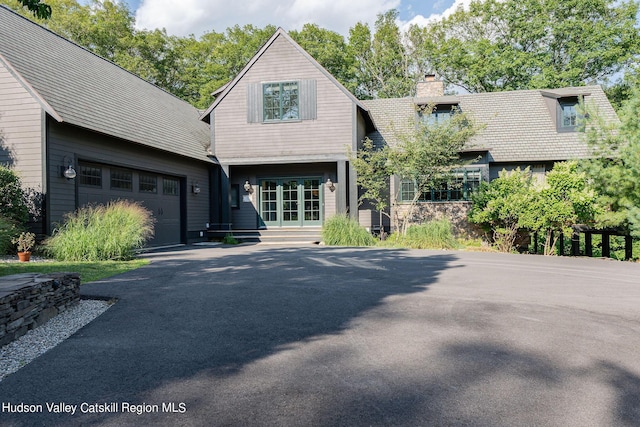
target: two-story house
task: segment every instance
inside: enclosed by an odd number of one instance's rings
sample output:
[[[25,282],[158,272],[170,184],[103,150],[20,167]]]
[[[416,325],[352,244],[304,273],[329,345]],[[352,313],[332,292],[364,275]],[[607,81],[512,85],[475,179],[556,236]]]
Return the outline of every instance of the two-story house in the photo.
[[[588,156],[588,150],[576,128],[578,99],[594,104],[609,120],[618,120],[600,86],[444,96],[442,83],[432,78],[420,84],[417,98],[358,100],[280,28],[233,80],[216,92],[213,104],[203,112],[95,54],[0,6],[0,161],[18,170],[25,185],[41,193],[44,200],[39,231],[49,235],[64,215],[84,205],[118,199],[138,200],[152,211],[157,224],[153,245],[184,243],[207,239],[207,229],[249,230],[294,228],[318,230],[327,218],[345,212],[368,227],[377,225],[378,215],[358,202],[359,190],[349,156],[367,136],[380,144],[396,144],[396,131],[419,120],[446,120],[454,105],[485,126],[462,155],[475,161],[458,172],[458,186],[435,188],[423,196],[418,220],[448,214],[462,224],[469,206],[468,197],[481,180],[494,179],[501,169],[528,166],[540,177],[557,161]],[[395,209],[403,209],[405,201],[412,198],[412,183],[392,177],[390,189]],[[424,105],[437,107],[426,115]]]

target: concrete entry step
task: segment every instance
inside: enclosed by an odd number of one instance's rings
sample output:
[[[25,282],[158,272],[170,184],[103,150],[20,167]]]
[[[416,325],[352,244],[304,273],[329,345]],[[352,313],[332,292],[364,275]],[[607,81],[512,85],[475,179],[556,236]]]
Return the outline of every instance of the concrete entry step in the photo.
[[[240,242],[281,243],[319,243],[321,240],[321,227],[284,227],[280,228],[260,229],[230,230],[211,230],[207,233],[211,239],[219,239],[224,238],[227,234],[231,234],[234,238]]]

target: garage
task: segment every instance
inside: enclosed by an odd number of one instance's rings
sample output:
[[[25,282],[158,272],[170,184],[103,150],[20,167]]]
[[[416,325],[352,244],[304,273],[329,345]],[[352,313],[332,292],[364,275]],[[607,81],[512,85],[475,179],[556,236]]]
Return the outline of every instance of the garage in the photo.
[[[182,181],[180,177],[171,176],[155,172],[143,171],[96,163],[80,162],[78,169],[78,205],[83,206],[89,204],[105,204],[112,200],[125,199],[140,202],[153,213],[155,220],[155,236],[147,245],[152,246],[158,246],[182,243]]]

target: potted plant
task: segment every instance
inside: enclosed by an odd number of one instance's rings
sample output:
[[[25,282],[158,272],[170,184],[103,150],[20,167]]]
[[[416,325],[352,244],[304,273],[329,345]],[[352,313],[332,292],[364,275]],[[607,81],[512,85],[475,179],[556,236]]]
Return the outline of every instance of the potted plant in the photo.
[[[12,243],[16,244],[17,246],[18,255],[20,262],[27,262],[30,260],[31,250],[35,244],[35,234],[30,232],[23,232],[16,238],[12,238]]]

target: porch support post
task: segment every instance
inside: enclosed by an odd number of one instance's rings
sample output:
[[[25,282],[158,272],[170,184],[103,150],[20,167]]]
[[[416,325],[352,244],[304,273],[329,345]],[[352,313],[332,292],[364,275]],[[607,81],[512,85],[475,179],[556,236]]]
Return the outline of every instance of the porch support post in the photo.
[[[230,223],[230,202],[229,198],[230,184],[230,169],[229,165],[221,165],[220,182],[220,200],[221,204],[220,215],[220,222],[224,224]]]
[[[574,228],[572,236],[571,255],[574,256],[579,256],[580,254],[580,236],[579,232],[575,229]]]
[[[346,161],[340,159],[337,163],[337,178],[336,201],[336,214],[346,214],[347,210],[347,199],[348,187],[346,171]]]
[[[349,181],[349,195],[348,199],[349,207],[350,218],[358,221],[358,195],[357,174],[354,167],[352,166],[351,162],[348,163]]]

